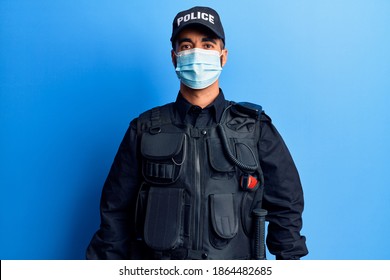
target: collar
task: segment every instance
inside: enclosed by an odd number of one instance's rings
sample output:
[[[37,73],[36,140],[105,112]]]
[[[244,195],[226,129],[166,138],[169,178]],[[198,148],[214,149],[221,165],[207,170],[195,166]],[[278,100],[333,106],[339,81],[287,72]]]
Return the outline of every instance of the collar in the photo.
[[[212,111],[215,122],[219,122],[222,116],[222,114],[224,110],[227,106],[227,102],[222,91],[222,89],[220,89],[220,91],[216,99],[204,109],[209,109]],[[174,104],[175,111],[177,112],[181,120],[184,122],[186,116],[194,105],[189,102],[184,98],[180,92],[179,92],[176,100]]]

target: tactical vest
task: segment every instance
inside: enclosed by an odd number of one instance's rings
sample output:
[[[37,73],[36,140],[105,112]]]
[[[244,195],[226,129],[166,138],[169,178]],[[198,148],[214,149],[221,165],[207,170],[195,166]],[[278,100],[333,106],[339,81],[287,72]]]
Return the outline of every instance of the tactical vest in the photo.
[[[136,219],[138,238],[144,241],[153,254],[149,258],[166,259],[251,259],[253,252],[253,224],[252,209],[261,207],[263,188],[263,176],[260,165],[258,146],[259,142],[261,107],[249,103],[239,104],[231,102],[218,124],[209,127],[199,128],[174,122],[172,103],[145,112],[138,117],[139,150],[142,161],[142,173],[143,181],[138,197]],[[248,178],[256,178],[255,184],[248,182]]]

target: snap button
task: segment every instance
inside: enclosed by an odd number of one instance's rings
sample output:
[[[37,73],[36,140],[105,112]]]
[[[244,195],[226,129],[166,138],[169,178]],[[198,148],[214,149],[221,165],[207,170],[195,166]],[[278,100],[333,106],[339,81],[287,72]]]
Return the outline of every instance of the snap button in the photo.
[[[203,253],[202,255],[202,259],[207,259],[208,255],[207,253]]]

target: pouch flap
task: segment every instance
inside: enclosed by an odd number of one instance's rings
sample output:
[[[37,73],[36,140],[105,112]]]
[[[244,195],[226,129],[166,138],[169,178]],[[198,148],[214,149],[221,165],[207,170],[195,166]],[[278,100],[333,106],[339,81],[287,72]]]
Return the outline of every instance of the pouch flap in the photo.
[[[141,140],[141,153],[145,158],[158,160],[165,159],[173,158],[180,153],[184,144],[185,138],[185,133],[162,133],[154,134],[144,133]]]
[[[251,141],[245,141],[245,139],[241,139],[240,142],[235,143],[236,150],[237,154],[237,158],[243,163],[250,166],[258,166],[258,163],[256,159],[257,149],[256,147],[252,145]]]
[[[224,153],[224,149],[221,142],[218,138],[210,138],[212,139],[208,139],[208,147],[209,157],[210,163],[213,168],[214,169],[219,172],[227,172],[234,171],[234,167],[226,157]]]
[[[238,230],[238,220],[235,209],[234,200],[233,194],[214,194],[210,195],[210,211],[211,219],[213,227],[218,236],[222,238],[229,239],[233,238],[237,234]]]

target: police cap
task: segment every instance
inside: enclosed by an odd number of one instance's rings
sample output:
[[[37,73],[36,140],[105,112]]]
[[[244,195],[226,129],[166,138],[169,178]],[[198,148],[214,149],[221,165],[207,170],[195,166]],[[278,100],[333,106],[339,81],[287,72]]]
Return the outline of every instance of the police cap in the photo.
[[[225,45],[225,36],[223,27],[219,16],[217,12],[211,8],[197,6],[192,8],[178,13],[174,19],[173,22],[171,41],[173,43],[177,35],[186,27],[194,24],[201,25],[206,27],[216,34],[218,38],[220,38]]]

